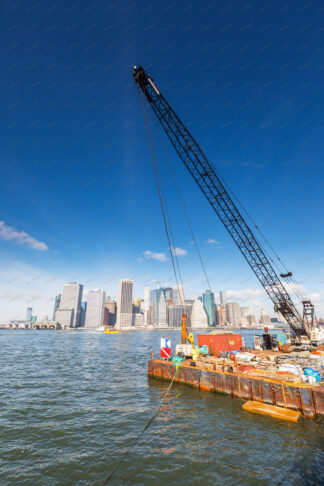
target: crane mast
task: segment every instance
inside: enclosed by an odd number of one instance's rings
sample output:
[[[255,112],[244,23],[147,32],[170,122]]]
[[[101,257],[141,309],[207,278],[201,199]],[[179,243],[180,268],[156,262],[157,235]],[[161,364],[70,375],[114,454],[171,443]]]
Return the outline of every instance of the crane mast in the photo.
[[[305,316],[313,318],[313,306],[310,301],[304,301],[304,317],[299,313],[289,294],[255,236],[246,222],[204,153],[188,130],[160,92],[149,75],[145,71],[142,66],[134,67],[133,73],[135,81],[151,106],[156,116],[179,156],[229,233],[272,301],[277,311],[281,313],[288,323],[299,341],[303,338],[310,339],[311,326],[307,322]]]

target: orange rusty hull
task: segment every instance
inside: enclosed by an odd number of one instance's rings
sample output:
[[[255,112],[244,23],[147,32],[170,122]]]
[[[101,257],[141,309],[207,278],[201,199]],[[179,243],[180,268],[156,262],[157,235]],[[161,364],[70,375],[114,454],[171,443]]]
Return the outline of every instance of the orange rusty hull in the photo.
[[[175,381],[178,383],[186,384],[205,391],[218,392],[247,400],[251,400],[281,407],[301,412],[305,417],[312,418],[316,416],[324,416],[324,386],[314,386],[303,384],[297,384],[260,377],[251,377],[237,373],[208,370],[202,369],[198,367],[190,367],[189,363],[184,362],[181,366]],[[175,372],[175,366],[168,362],[160,360],[150,360],[148,363],[148,375],[155,378],[164,380],[171,381]]]

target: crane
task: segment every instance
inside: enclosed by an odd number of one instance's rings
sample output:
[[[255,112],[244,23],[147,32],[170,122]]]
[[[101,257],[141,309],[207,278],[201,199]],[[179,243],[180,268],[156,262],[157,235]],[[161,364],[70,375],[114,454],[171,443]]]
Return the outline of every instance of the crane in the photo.
[[[310,300],[303,299],[303,316],[299,312],[281,279],[292,275],[290,272],[278,275],[261,245],[240,212],[213,166],[194,138],[158,89],[153,80],[145,71],[142,66],[134,66],[133,74],[135,81],[145,97],[180,158],[218,216],[241,252],[273,303],[276,311],[281,313],[288,323],[296,338],[297,342],[310,342],[314,323],[314,306]]]

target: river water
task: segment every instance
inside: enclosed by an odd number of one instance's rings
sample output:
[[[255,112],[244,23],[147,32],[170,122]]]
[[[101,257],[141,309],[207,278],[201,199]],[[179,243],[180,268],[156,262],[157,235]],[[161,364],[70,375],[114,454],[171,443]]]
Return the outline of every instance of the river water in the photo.
[[[108,485],[162,486],[179,484],[190,485],[324,485],[324,421],[303,419],[294,424],[244,412],[241,401],[228,396],[199,391],[183,385],[175,384],[160,413],[140,441],[134,440],[152,415],[169,383],[147,378],[147,362],[151,349],[158,356],[160,339],[166,332],[139,331],[109,335],[98,333],[41,331],[0,331],[1,400],[0,407],[0,485],[60,485],[101,485],[124,451],[129,449],[125,459]],[[180,340],[179,332],[169,332],[173,346]]]

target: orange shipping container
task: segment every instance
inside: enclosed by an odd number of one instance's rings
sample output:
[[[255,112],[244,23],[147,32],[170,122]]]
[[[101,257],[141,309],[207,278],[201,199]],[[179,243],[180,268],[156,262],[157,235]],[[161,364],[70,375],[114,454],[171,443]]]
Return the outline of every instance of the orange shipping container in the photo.
[[[223,333],[225,334],[219,334],[215,335],[209,334],[198,334],[198,346],[207,345],[210,353],[213,353],[217,358],[219,353],[219,352],[232,351],[237,350],[238,352],[243,345],[242,342],[242,336],[239,334],[229,334]]]

